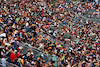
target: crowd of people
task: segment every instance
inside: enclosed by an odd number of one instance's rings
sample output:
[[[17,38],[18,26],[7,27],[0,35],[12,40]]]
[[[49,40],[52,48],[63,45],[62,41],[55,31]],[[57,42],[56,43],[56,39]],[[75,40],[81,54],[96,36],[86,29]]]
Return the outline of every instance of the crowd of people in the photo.
[[[99,8],[94,11],[89,13],[89,15],[87,15],[87,17],[96,19],[100,19],[100,5]]]
[[[100,21],[93,21],[86,19],[82,18],[81,15],[84,15],[88,13],[89,12],[91,12],[92,16],[96,13],[96,15],[100,15],[100,4],[98,4],[94,2],[87,2],[71,1],[69,2],[61,1],[54,3],[53,4],[51,0],[44,1],[42,0],[37,0],[37,2],[36,2],[33,0],[1,0],[0,5],[0,35],[1,51],[2,63],[3,67],[6,67],[6,61],[9,61],[7,62],[12,63],[19,66],[20,67],[33,67],[31,66],[38,67],[100,67]],[[50,60],[47,64],[45,60],[43,60],[41,56],[35,59],[37,59],[38,60],[34,60],[34,52],[30,49],[26,50],[29,51],[25,54],[21,52],[24,48],[22,47],[26,45],[27,44],[22,44],[23,46],[19,45],[23,42],[24,43],[26,43],[32,47],[34,47],[39,50],[49,54],[58,57],[59,61],[51,60]],[[98,13],[90,11],[94,10],[98,11]]]

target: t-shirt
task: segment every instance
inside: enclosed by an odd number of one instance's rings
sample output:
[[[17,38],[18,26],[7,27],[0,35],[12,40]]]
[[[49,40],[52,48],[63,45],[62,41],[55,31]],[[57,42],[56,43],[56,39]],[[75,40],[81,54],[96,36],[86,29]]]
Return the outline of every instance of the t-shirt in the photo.
[[[3,67],[6,67],[6,59],[4,58],[2,58],[1,61]]]
[[[17,56],[13,53],[11,53],[10,58],[11,62],[15,61],[13,60],[17,58]]]

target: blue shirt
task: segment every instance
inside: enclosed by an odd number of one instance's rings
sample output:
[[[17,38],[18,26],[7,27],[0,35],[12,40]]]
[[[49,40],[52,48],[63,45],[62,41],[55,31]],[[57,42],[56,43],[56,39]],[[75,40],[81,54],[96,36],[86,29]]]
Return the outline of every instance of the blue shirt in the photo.
[[[3,67],[6,67],[6,59],[4,58],[2,58],[1,61]]]

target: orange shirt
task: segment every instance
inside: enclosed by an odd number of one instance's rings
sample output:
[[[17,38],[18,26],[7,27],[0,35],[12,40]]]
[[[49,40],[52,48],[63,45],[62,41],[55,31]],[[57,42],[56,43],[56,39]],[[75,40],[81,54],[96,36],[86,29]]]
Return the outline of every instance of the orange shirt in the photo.
[[[0,22],[2,22],[2,18],[0,18]]]

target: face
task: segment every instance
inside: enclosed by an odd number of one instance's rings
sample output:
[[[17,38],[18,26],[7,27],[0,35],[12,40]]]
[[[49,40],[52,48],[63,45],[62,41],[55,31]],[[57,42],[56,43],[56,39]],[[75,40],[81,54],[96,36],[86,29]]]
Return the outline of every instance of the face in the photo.
[[[13,53],[13,50],[11,49],[8,51],[11,53]]]
[[[6,50],[8,50],[8,47],[6,47]]]

